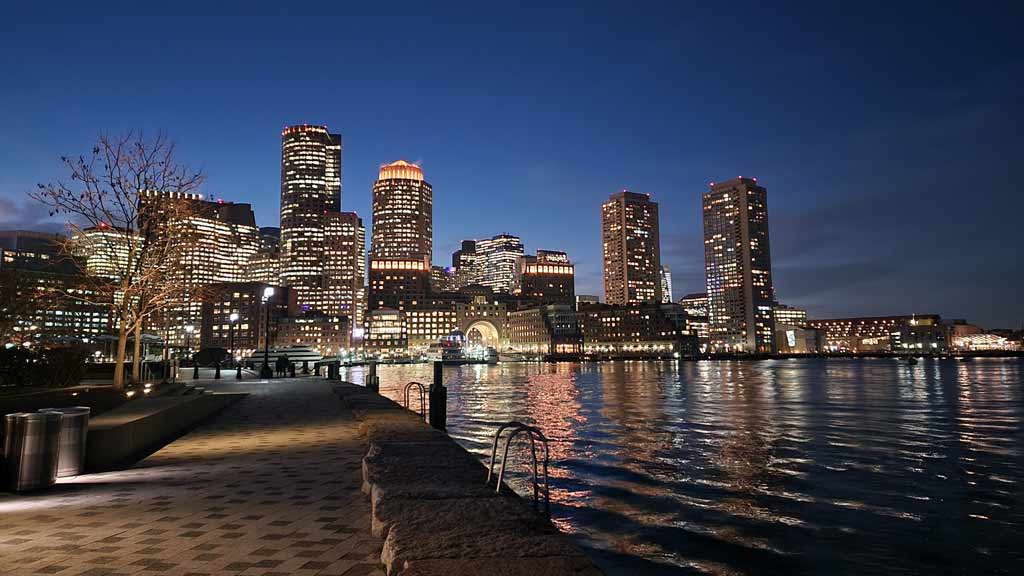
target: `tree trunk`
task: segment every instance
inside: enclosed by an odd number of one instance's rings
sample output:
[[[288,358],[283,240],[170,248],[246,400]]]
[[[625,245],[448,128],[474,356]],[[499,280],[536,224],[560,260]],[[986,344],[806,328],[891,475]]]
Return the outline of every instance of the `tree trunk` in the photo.
[[[141,382],[143,378],[141,373],[142,359],[141,360],[142,321],[139,321],[134,330],[133,356],[132,369],[132,376],[133,382]]]
[[[115,390],[124,390],[124,364],[126,355],[127,343],[127,332],[126,321],[122,318],[119,323],[117,350],[115,357],[114,379],[113,384]]]

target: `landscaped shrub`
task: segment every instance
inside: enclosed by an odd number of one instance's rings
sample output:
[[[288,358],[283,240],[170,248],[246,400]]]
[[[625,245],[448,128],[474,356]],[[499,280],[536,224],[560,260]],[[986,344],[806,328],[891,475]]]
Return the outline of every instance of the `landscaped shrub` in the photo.
[[[10,386],[27,387],[32,386],[65,387],[77,385],[84,376],[89,351],[82,346],[63,346],[35,351],[17,347],[0,349],[0,386]]]

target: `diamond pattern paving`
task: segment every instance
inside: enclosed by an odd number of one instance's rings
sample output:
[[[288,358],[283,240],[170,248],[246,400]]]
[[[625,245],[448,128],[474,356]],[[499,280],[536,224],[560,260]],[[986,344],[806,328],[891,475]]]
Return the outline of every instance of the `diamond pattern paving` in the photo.
[[[0,572],[6,576],[37,574],[82,575],[276,575],[383,575],[379,564],[381,541],[370,537],[370,505],[361,493],[361,459],[365,450],[352,415],[340,405],[325,380],[296,378],[266,382],[254,381],[203,383],[207,389],[248,392],[250,396],[128,470],[63,479],[55,488],[37,495],[0,495]]]

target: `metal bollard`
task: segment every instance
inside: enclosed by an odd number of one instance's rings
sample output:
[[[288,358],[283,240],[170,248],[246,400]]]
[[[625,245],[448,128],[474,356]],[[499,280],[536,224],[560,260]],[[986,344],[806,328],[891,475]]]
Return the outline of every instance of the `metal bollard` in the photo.
[[[217,361],[216,365],[216,369],[214,378],[216,379],[220,379],[221,377],[221,363]]]
[[[367,377],[366,383],[366,387],[374,391],[379,393],[379,379],[377,375],[377,368],[375,360],[371,360],[369,364],[369,373]]]
[[[241,381],[242,377],[242,367],[240,363],[238,363],[236,369],[236,379]]]
[[[433,380],[429,392],[429,423],[431,427],[442,431],[446,431],[447,402],[447,389],[443,384],[443,364],[440,360],[433,363]]]

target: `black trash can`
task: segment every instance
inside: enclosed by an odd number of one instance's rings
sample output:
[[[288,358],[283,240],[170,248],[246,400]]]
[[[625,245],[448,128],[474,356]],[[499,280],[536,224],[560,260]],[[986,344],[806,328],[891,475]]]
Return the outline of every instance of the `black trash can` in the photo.
[[[55,483],[59,458],[61,423],[64,415],[54,412],[6,414],[4,422],[4,486],[10,491],[25,492],[49,487]]]
[[[84,472],[84,467],[88,426],[91,411],[89,407],[80,406],[73,407],[49,408],[40,409],[39,412],[55,412],[63,415],[60,437],[60,446],[59,461],[57,477],[75,476]]]

